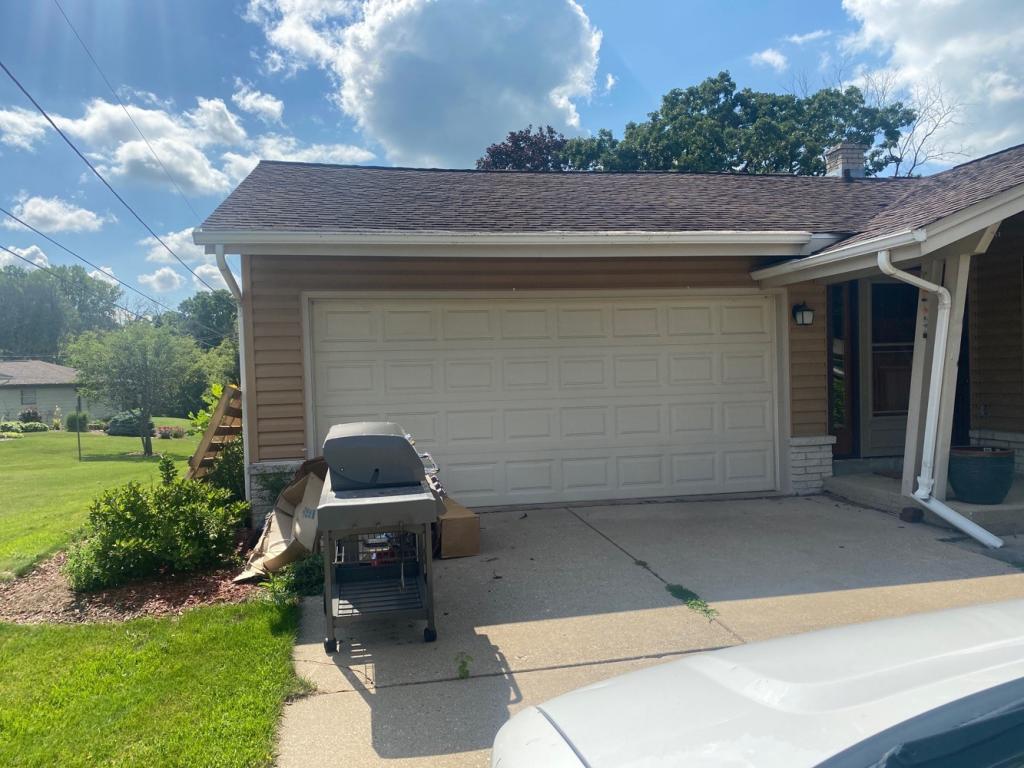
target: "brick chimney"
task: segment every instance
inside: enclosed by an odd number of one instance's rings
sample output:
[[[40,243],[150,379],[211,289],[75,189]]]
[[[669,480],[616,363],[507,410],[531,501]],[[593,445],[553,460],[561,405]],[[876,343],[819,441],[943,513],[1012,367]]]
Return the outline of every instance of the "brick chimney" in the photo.
[[[860,178],[865,176],[865,153],[869,147],[853,142],[846,141],[825,150],[826,172],[828,176],[838,176],[846,178]]]

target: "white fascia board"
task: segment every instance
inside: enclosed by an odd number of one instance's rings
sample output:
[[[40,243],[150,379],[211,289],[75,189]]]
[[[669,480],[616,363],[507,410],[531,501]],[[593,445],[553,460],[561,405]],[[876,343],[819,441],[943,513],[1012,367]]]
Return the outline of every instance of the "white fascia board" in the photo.
[[[205,230],[198,228],[193,231],[193,243],[210,247],[220,244],[230,249],[248,245],[263,246],[315,245],[326,246],[367,245],[392,246],[439,245],[443,246],[526,245],[637,245],[652,244],[675,245],[749,245],[754,251],[759,246],[793,245],[802,246],[811,241],[812,233],[808,231],[773,230],[769,231],[679,231],[673,232],[625,231],[573,232],[513,232],[505,233],[483,232],[369,232],[251,231]]]
[[[785,262],[751,272],[751,277],[762,286],[779,286],[802,282],[806,280],[825,278],[859,270],[862,266],[860,257],[868,257],[872,260],[879,250],[890,250],[907,246],[919,245],[924,241],[926,234],[924,230],[918,229],[912,230],[908,229],[894,233],[839,247],[827,252]]]

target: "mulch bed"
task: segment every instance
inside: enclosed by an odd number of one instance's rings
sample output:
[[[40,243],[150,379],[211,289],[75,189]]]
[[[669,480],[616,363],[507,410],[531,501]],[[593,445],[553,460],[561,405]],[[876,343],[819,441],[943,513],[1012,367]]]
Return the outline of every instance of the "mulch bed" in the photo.
[[[41,564],[26,576],[7,582],[0,582],[0,621],[25,624],[101,622],[123,621],[144,616],[161,617],[177,615],[188,609],[205,605],[243,602],[253,597],[259,588],[252,584],[232,584],[231,579],[239,569],[228,569],[136,583],[108,590],[85,594],[72,592],[60,571],[65,555],[61,553]]]

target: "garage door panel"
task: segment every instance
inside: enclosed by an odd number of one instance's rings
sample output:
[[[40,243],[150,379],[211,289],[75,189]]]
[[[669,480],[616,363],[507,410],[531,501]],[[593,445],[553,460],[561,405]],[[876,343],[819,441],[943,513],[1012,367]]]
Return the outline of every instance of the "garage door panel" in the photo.
[[[415,436],[419,447],[434,454],[447,487],[465,503],[477,505],[771,489],[775,487],[775,382],[772,299],[760,295],[729,299],[626,297],[610,299],[376,299],[369,301],[316,300],[312,307],[313,399],[318,443],[334,422],[383,419],[397,422]]]

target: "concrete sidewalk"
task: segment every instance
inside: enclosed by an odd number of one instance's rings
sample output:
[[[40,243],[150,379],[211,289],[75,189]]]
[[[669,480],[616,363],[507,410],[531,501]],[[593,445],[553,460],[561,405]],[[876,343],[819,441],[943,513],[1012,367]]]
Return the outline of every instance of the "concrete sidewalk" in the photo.
[[[920,611],[1024,596],[1024,574],[1012,566],[942,541],[948,531],[905,524],[885,514],[842,504],[828,497],[650,503],[483,514],[481,556],[437,563],[438,642],[424,645],[419,624],[365,625],[333,658],[323,654],[320,598],[304,603],[301,635],[295,650],[297,672],[316,684],[316,693],[286,706],[279,737],[279,766],[486,765],[493,734],[518,709],[581,686],[688,653],[807,630]],[[666,592],[666,583],[680,584],[704,597],[719,613],[713,622],[686,607]],[[460,659],[470,675],[459,680]]]

